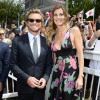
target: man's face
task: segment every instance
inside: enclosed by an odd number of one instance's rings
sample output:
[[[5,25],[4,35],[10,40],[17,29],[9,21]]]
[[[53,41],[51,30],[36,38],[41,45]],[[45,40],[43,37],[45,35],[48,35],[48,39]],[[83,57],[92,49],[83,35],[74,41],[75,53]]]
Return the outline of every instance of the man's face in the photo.
[[[37,32],[41,29],[42,23],[42,19],[41,15],[37,13],[32,13],[34,14],[31,14],[28,16],[27,23],[26,23],[28,27],[28,30],[32,32]]]
[[[48,13],[47,11],[45,15],[47,19],[49,16],[49,12]]]

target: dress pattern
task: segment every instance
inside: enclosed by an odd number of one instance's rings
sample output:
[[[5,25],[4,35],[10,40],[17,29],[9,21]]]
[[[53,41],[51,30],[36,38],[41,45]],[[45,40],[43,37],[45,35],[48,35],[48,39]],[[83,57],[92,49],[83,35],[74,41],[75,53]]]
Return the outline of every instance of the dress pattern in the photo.
[[[76,53],[76,49],[73,48],[72,45],[70,37],[70,33],[69,31],[65,33],[64,39],[61,45],[61,50],[56,50],[54,46],[54,42],[53,41],[51,46],[52,50],[56,57],[56,60],[54,65],[53,70],[52,78],[49,92],[49,96],[48,100],[82,100],[83,96],[83,89],[79,90],[76,90],[75,87],[75,82],[77,78],[79,73],[79,69],[77,65]]]

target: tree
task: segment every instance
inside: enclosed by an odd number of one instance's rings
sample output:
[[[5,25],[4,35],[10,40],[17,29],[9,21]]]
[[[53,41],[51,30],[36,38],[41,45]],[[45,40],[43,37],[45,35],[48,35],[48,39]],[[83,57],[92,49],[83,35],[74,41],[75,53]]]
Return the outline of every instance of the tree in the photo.
[[[87,11],[94,7],[92,1],[90,0],[69,0],[69,12],[71,15],[75,15],[82,10],[84,10],[85,13]]]
[[[22,15],[22,14],[24,10],[24,9],[21,4],[17,3],[16,5],[14,2],[14,0],[0,0],[0,23],[6,23],[7,21],[7,24],[12,23],[13,20],[18,21],[18,17],[20,20],[21,16],[18,15]]]
[[[95,17],[97,18],[100,14],[100,0],[95,0]]]
[[[68,4],[69,8],[69,12],[71,15],[75,15],[80,11],[83,9],[83,3],[82,5],[83,0],[69,0],[69,6]]]

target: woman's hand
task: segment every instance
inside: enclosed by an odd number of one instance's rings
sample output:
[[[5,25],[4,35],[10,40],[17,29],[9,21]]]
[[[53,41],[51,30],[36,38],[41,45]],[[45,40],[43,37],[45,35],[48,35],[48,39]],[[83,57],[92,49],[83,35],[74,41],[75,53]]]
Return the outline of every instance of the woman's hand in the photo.
[[[83,76],[78,76],[77,80],[76,81],[75,87],[77,90],[82,88],[83,86]]]

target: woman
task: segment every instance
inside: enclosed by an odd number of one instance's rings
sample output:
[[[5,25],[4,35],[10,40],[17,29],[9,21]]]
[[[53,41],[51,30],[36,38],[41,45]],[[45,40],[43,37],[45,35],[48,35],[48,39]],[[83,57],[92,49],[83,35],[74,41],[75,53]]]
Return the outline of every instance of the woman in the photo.
[[[51,42],[51,47],[53,52],[54,62],[54,66],[53,71],[52,78],[50,86],[50,91],[49,98],[47,99],[52,100],[81,100],[83,96],[82,94],[83,80],[83,68],[84,64],[83,55],[83,46],[81,34],[79,28],[76,26],[72,28],[69,25],[68,19],[68,15],[62,6],[56,6],[53,11],[53,30],[55,31],[55,35],[53,37],[52,44]],[[78,62],[78,67],[77,65],[76,54],[77,52]]]

